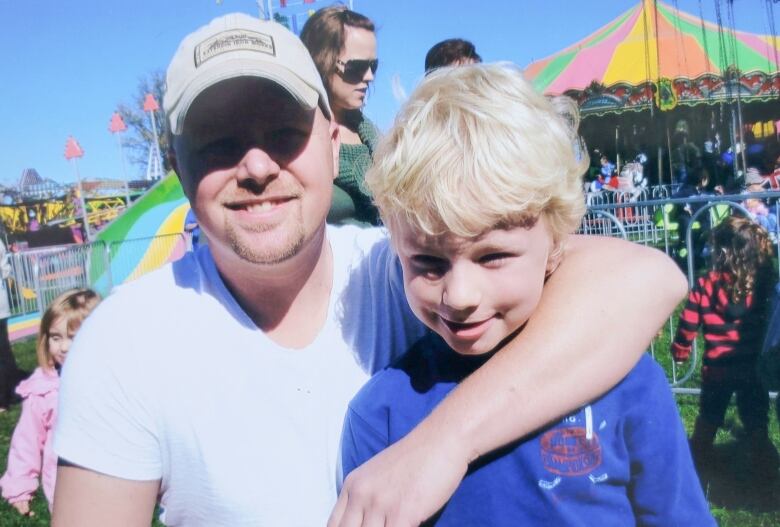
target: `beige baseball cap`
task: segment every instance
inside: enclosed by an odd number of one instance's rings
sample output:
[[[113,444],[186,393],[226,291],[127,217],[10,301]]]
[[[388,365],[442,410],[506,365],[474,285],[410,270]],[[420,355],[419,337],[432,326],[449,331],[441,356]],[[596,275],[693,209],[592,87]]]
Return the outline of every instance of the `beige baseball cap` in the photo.
[[[242,13],[233,13],[215,19],[184,38],[168,66],[163,106],[169,121],[170,129],[175,136],[181,134],[186,114],[193,101],[206,89],[222,81],[242,77],[257,77],[271,80],[285,89],[306,109],[315,109],[319,102],[324,113],[330,118],[331,114],[325,89],[320,76],[306,48],[297,36],[278,23],[260,20]]]

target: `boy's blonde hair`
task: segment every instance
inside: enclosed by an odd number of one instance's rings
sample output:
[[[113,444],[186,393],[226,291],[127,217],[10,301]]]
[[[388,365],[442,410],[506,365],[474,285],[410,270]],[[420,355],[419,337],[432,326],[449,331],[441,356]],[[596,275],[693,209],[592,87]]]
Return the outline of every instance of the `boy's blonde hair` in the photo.
[[[38,334],[36,351],[39,366],[46,370],[53,370],[56,366],[48,348],[48,338],[53,324],[60,318],[66,318],[68,331],[75,333],[92,310],[96,307],[100,300],[100,296],[92,290],[87,288],[67,290],[52,301],[42,317]]]
[[[448,233],[467,238],[476,237],[491,229],[533,224],[543,213],[557,247],[564,236],[577,230],[585,210],[581,179],[588,165],[588,157],[576,133],[579,117],[575,103],[566,97],[548,98],[536,92],[524,78],[520,69],[509,63],[470,65],[433,71],[416,89],[400,111],[390,132],[381,141],[366,181],[384,220],[392,232],[394,220],[401,219],[417,230],[432,236]]]

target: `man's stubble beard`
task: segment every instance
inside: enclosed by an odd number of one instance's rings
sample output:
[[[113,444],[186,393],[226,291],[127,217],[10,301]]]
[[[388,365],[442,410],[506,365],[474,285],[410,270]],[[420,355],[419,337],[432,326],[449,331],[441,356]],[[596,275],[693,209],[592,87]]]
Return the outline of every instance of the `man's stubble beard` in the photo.
[[[303,246],[305,238],[305,232],[303,226],[303,222],[299,219],[283,243],[279,245],[275,243],[267,244],[264,250],[257,250],[245,241],[233,225],[226,223],[225,228],[229,245],[234,253],[243,260],[252,264],[271,265],[281,263],[295,256]],[[262,233],[272,230],[277,226],[259,226],[250,232],[244,231],[246,236],[253,232]]]

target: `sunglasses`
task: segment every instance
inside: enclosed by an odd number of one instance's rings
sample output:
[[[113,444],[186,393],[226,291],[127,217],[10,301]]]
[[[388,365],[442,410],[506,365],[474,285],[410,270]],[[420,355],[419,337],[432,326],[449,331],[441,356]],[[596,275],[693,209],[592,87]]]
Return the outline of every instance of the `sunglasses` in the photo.
[[[354,59],[343,61],[337,59],[336,64],[342,67],[342,72],[337,69],[344,81],[353,84],[361,82],[369,68],[374,75],[378,68],[378,59]]]

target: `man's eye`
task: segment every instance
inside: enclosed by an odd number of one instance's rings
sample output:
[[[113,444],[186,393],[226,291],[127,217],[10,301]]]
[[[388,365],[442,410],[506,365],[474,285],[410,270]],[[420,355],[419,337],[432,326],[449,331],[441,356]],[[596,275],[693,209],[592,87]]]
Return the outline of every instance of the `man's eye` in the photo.
[[[265,149],[271,155],[279,155],[289,157],[293,157],[299,153],[303,148],[308,140],[309,134],[299,129],[290,127],[291,128],[283,128],[269,132],[265,137]]]
[[[199,154],[202,160],[210,167],[216,168],[230,166],[236,163],[242,154],[240,145],[235,141],[228,139],[211,142],[199,150]]]

